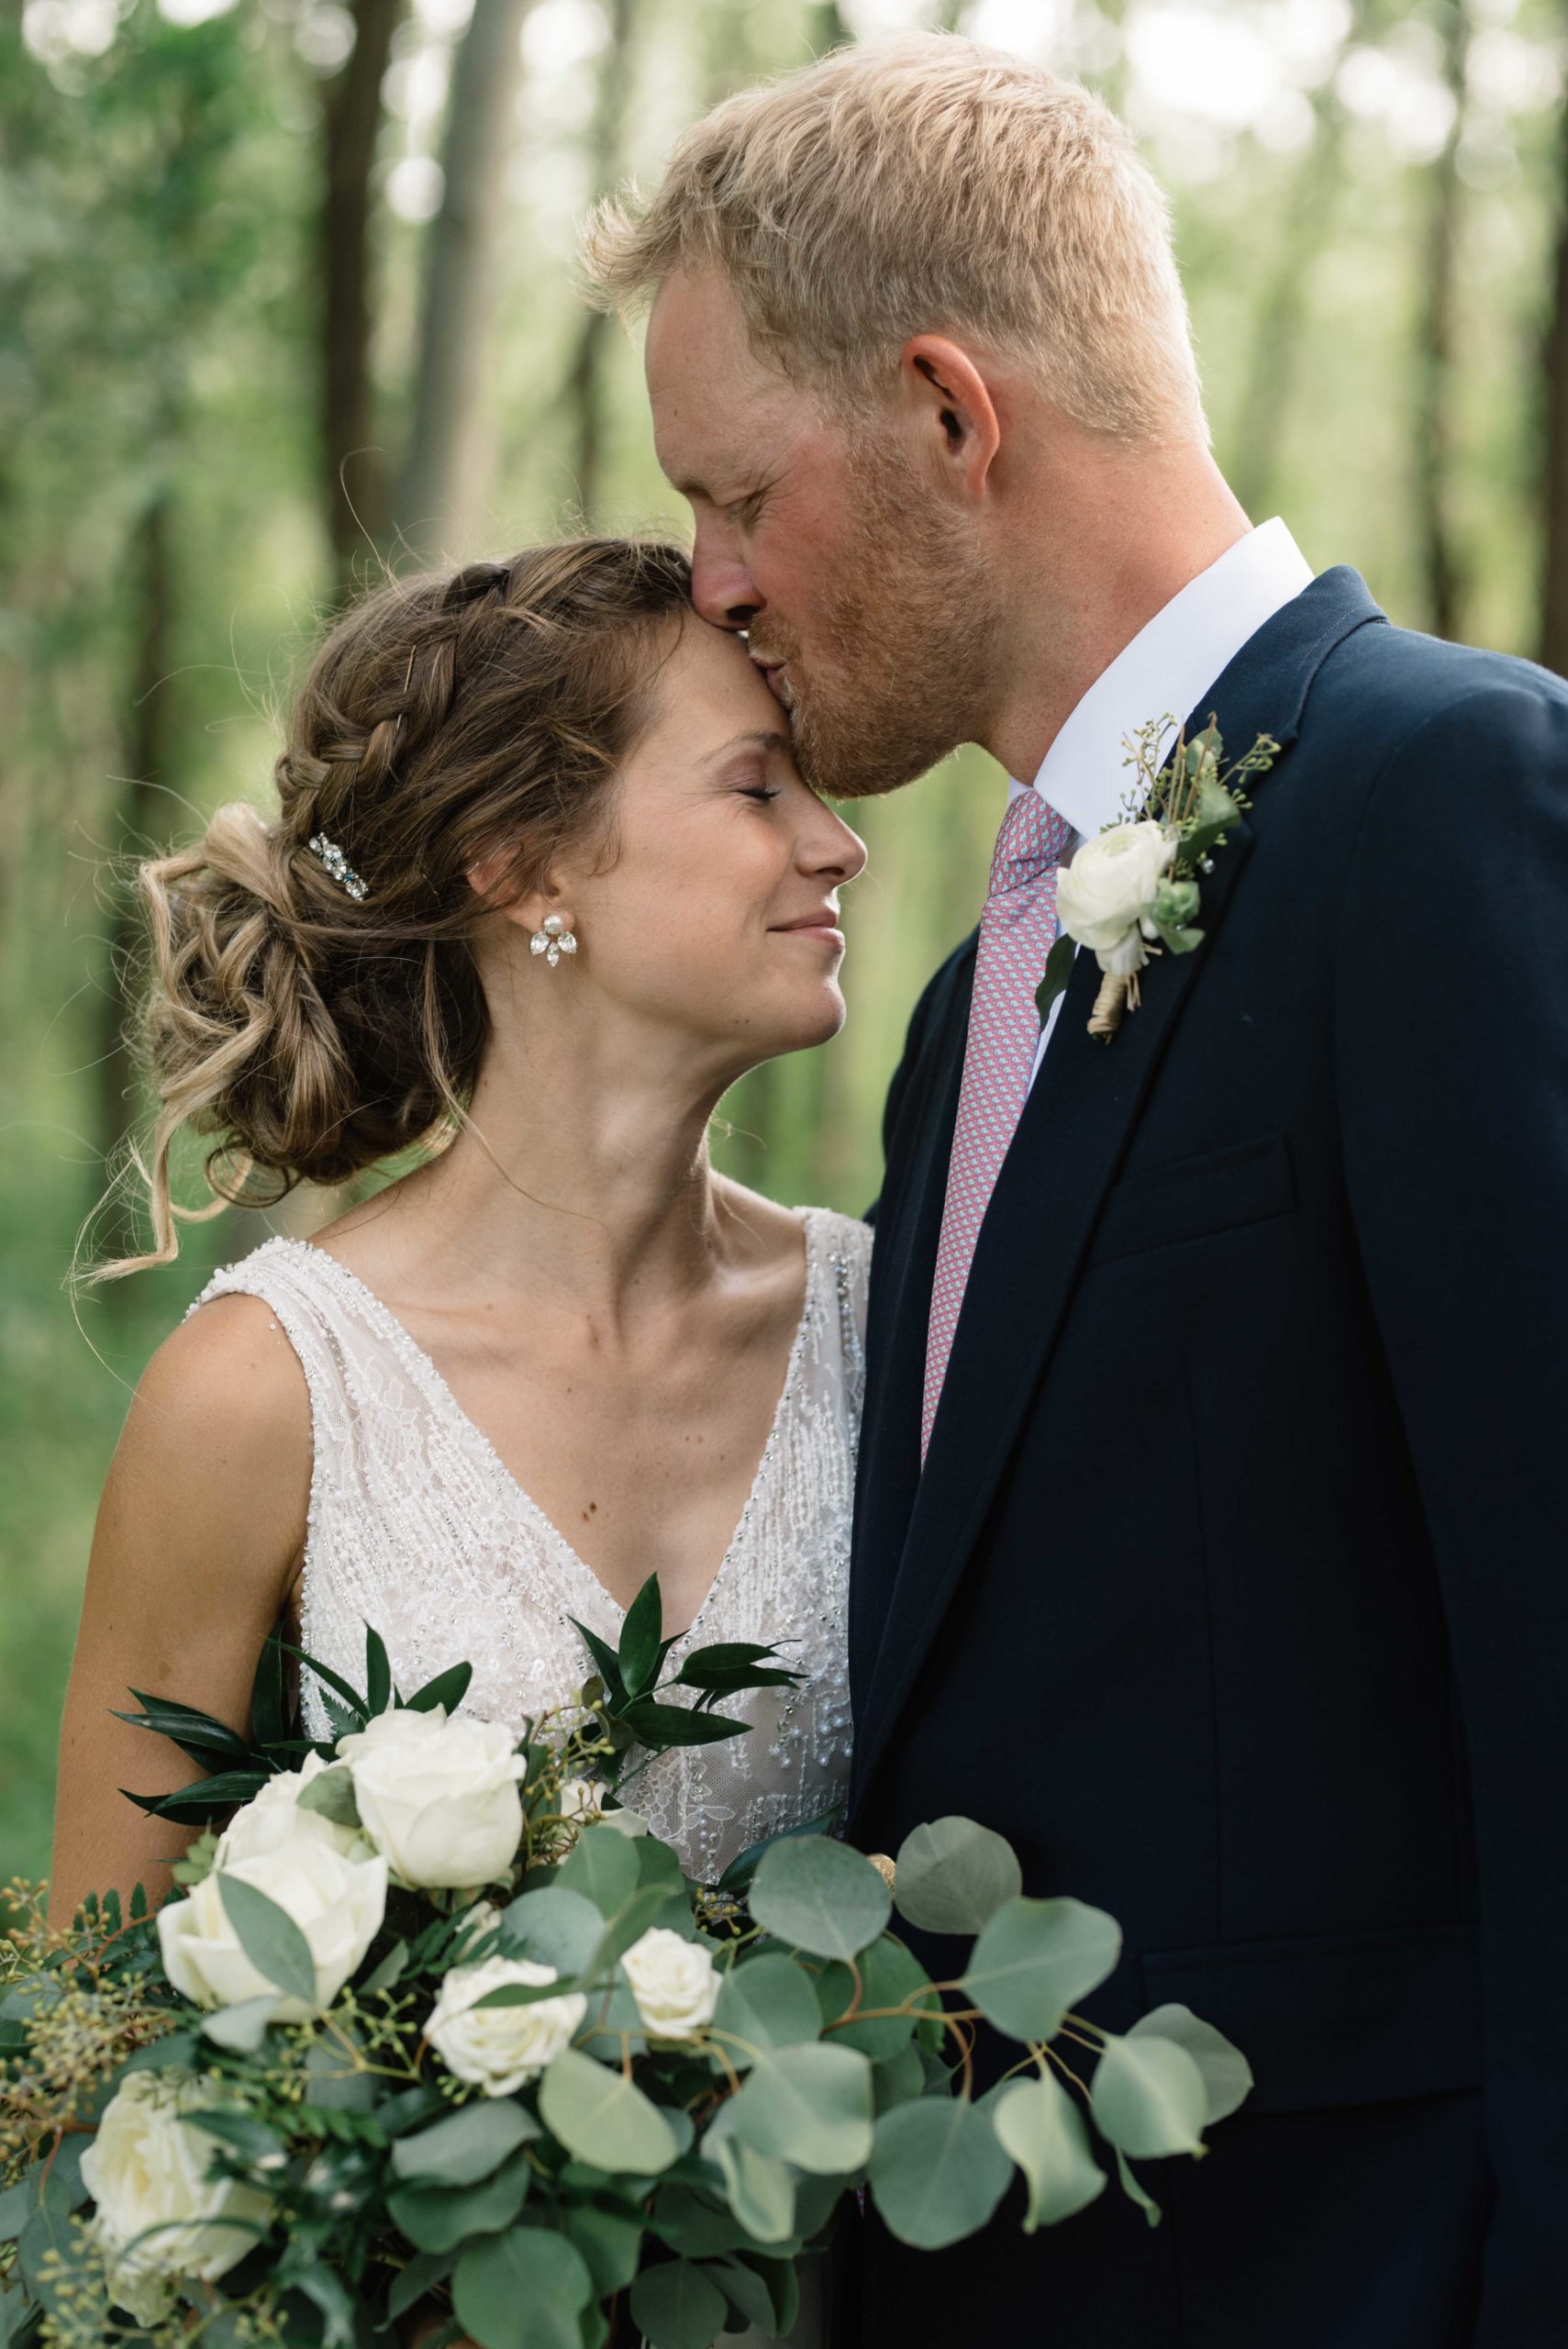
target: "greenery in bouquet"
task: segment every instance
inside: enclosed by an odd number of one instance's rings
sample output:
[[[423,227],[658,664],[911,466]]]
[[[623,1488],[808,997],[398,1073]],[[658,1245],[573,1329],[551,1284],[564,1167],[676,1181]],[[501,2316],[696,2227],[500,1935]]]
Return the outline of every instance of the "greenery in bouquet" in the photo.
[[[726,1697],[793,1678],[772,1648],[737,1642],[695,1652],[670,1680],[654,1582],[628,1615],[617,1651],[584,1631],[595,1669],[573,1706],[512,1731],[462,1714],[466,1664],[403,1699],[373,1630],[364,1694],[314,1662],[332,1738],[312,1742],[287,1718],[284,1643],[270,1641],[257,1679],[249,1742],[191,1708],[138,1694],[137,1725],[173,1740],[210,1775],[170,1797],[131,1798],[198,1832],[160,1910],[107,1894],[64,1928],[44,1923],[40,1898],[0,1953],[0,2349],[95,2349],[104,2342],[390,2345],[434,2317],[429,2346],[468,2336],[486,2349],[706,2348],[727,2331],[790,2329],[802,2264],[822,2254],[846,2197],[865,2188],[895,2236],[936,2248],[984,2226],[1018,2178],[1026,2229],[1066,2220],[1106,2188],[1096,2138],[1151,2221],[1159,2212],[1129,2162],[1202,2150],[1205,2128],[1236,2108],[1251,2084],[1242,2057],[1184,2008],[1166,2007],[1115,2036],[1073,2011],[1114,1969],[1120,1943],[1115,1920],[1073,1900],[1026,1898],[1011,1847],[975,1821],[950,1818],[916,1830],[892,1864],[865,1859],[814,1823],[744,1854],[717,1887],[694,1885],[628,1799],[653,1753],[745,1732],[717,1709]],[[909,1926],[973,1942],[962,1972],[934,1983],[892,1926],[895,1907]],[[1023,2050],[1006,2077],[975,2093],[973,2031],[984,2020]]]

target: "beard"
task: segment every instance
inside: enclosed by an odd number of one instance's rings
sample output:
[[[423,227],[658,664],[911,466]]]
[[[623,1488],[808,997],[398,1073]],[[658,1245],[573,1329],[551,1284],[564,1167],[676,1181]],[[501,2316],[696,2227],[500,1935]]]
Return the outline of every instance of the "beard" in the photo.
[[[769,621],[766,646],[751,645],[761,658],[789,665],[790,716],[796,763],[806,781],[827,798],[851,800],[885,795],[918,778],[974,733],[1001,635],[1000,595],[959,518],[939,504],[915,472],[875,446],[858,448],[853,468],[862,496],[818,607],[813,651],[803,655],[798,640]]]

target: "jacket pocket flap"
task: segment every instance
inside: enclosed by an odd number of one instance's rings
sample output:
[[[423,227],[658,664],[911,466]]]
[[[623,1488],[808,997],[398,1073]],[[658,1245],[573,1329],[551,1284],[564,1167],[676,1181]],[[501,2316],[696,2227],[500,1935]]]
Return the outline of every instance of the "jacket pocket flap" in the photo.
[[[1480,1986],[1476,1941],[1470,1926],[1445,1926],[1143,1955],[1141,1965],[1148,2005],[1183,2002],[1232,2040],[1248,2058],[1256,2080],[1246,2111],[1292,2111],[1387,2101],[1476,2088],[1481,2079]]]
[[[1284,1135],[1273,1135],[1140,1172],[1124,1178],[1108,1195],[1086,1262],[1091,1264],[1255,1222],[1292,1210],[1296,1201],[1289,1147]]]

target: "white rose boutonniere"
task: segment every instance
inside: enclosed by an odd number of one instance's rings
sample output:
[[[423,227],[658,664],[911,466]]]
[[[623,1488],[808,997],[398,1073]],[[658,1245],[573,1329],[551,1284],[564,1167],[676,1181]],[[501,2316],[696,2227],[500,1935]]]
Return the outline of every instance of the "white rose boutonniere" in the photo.
[[[428,2038],[452,2074],[493,2098],[509,2096],[545,2069],[570,2042],[586,2013],[586,1998],[575,1992],[520,2004],[486,2006],[482,2003],[493,1992],[515,1987],[543,1988],[559,1979],[556,1969],[535,1962],[495,1955],[475,1965],[452,1966],[445,1976],[427,2029]]]
[[[420,1889],[477,1887],[499,1878],[510,1868],[522,1837],[523,1815],[518,1784],[528,1767],[507,1726],[461,1716],[449,1720],[442,1706],[427,1711],[406,1708],[378,1714],[365,1730],[340,1737],[336,1751],[350,1765],[359,1813],[366,1833],[406,1886]]]
[[[1108,1043],[1119,1029],[1124,1008],[1138,1008],[1140,999],[1140,974],[1150,960],[1165,951],[1181,955],[1195,949],[1205,933],[1194,924],[1202,900],[1198,875],[1212,871],[1211,851],[1225,844],[1226,829],[1251,802],[1240,786],[1248,776],[1270,768],[1280,744],[1262,733],[1243,758],[1223,766],[1223,741],[1215,720],[1191,743],[1181,731],[1168,758],[1162,761],[1159,748],[1174,719],[1166,717],[1152,720],[1129,740],[1129,758],[1140,780],[1130,798],[1129,818],[1084,842],[1058,875],[1057,911],[1062,931],[1051,952],[1037,999],[1042,1019],[1070,981],[1076,946],[1093,951],[1104,976],[1088,1025],[1088,1034]]]

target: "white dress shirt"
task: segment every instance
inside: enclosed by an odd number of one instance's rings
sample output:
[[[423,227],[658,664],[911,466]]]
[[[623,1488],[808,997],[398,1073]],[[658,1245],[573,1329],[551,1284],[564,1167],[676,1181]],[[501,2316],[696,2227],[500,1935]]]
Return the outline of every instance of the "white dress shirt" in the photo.
[[[1076,841],[1094,836],[1124,815],[1123,804],[1134,779],[1125,740],[1149,720],[1169,711],[1181,723],[1255,632],[1309,584],[1314,575],[1284,521],[1276,518],[1246,534],[1186,585],[1144,626],[1093,683],[1066,718],[1030,785],[1011,779],[1009,796],[1033,786],[1073,828]],[[1058,996],[1044,1024],[1030,1079],[1037,1075],[1065,998]]]

